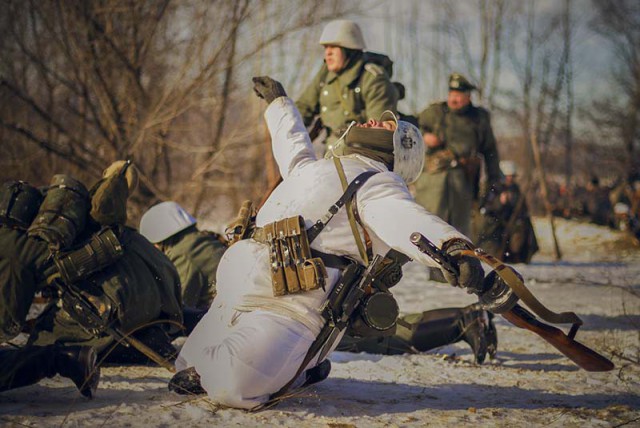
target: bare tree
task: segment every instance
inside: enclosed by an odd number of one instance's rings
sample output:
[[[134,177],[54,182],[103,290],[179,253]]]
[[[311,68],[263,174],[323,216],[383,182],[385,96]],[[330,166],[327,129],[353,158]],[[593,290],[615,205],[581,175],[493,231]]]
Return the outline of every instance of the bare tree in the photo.
[[[70,172],[85,180],[95,180],[106,165],[118,158],[131,157],[141,170],[141,189],[136,203],[143,208],[156,200],[172,198],[193,207],[196,215],[205,214],[227,195],[233,204],[237,195],[246,191],[248,197],[254,196],[266,187],[253,159],[264,159],[263,132],[248,124],[259,123],[256,117],[247,117],[246,110],[257,102],[249,94],[249,79],[252,74],[269,74],[277,69],[255,65],[258,60],[273,55],[273,46],[288,40],[302,43],[319,24],[354,9],[329,1],[301,1],[294,8],[285,0],[202,0],[139,2],[119,0],[59,0],[50,2],[6,0],[0,20],[0,134],[4,150],[0,178],[22,178],[42,184],[55,172]],[[294,50],[283,61],[294,65],[304,53]],[[280,70],[294,70],[284,64],[277,64]],[[32,166],[32,171],[22,171],[25,165]],[[288,73],[277,78],[287,82]]]
[[[592,23],[592,28],[608,42],[617,61],[612,66],[611,72],[612,96],[594,102],[590,114],[591,120],[599,127],[609,133],[617,136],[623,144],[625,155],[625,169],[627,174],[640,173],[640,149],[638,141],[640,140],[640,4],[632,0],[604,0],[592,2],[596,15]]]
[[[443,18],[438,21],[435,29],[442,37],[450,39],[454,45],[446,44],[435,47],[436,58],[446,64],[447,74],[453,71],[450,50],[454,49],[461,58],[464,69],[460,70],[470,76],[479,88],[480,101],[492,109],[502,69],[502,52],[504,35],[504,22],[510,9],[504,0],[477,0],[466,4],[468,7],[461,9],[459,4],[446,1],[439,1],[434,4],[443,14]]]

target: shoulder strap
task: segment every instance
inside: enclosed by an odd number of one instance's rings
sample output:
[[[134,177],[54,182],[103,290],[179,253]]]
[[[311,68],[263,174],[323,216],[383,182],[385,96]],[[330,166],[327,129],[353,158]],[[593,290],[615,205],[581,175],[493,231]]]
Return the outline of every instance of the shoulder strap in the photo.
[[[369,265],[369,259],[365,245],[362,240],[358,231],[355,216],[352,209],[352,197],[346,200],[346,206],[347,214],[350,226],[361,257],[365,264],[365,266]],[[343,167],[338,157],[334,156],[333,159],[344,191],[346,191],[347,186],[347,182]]]
[[[307,235],[310,244],[314,240],[327,224],[339,210],[343,206],[354,197],[357,191],[369,178],[377,173],[376,171],[365,171],[359,175],[349,184],[341,197],[331,206],[326,214],[320,219],[315,222],[314,225],[307,229]]]

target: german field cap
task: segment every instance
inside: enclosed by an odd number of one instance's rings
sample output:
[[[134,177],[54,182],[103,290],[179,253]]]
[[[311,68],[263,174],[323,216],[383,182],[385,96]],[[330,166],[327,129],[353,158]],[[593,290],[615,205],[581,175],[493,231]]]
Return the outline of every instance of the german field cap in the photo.
[[[462,75],[458,73],[452,73],[449,78],[449,90],[453,90],[465,92],[471,91],[477,88],[472,84]]]

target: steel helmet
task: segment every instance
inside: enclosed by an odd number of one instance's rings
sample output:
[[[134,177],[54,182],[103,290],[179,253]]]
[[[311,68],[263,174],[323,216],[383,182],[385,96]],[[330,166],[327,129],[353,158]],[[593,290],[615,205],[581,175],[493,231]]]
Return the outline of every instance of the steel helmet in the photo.
[[[393,135],[393,144],[394,166],[393,171],[399,175],[408,185],[416,181],[422,172],[425,159],[425,148],[421,133],[416,126],[406,121],[398,120],[395,114],[387,109],[380,117],[380,121],[384,121],[393,120],[398,125]]]
[[[515,163],[513,161],[507,160],[503,160],[505,161],[500,161],[499,166],[500,169],[503,175],[508,176],[512,176],[516,175],[517,171],[517,167]]]
[[[322,45],[333,45],[348,49],[359,50],[364,50],[366,47],[362,33],[362,32],[358,24],[350,20],[335,20],[328,23],[325,27],[321,35],[319,42]]]
[[[139,230],[141,234],[153,243],[158,243],[163,241],[183,230],[193,225],[198,221],[192,216],[177,203],[173,201],[167,201],[156,205],[150,208],[141,218]]]

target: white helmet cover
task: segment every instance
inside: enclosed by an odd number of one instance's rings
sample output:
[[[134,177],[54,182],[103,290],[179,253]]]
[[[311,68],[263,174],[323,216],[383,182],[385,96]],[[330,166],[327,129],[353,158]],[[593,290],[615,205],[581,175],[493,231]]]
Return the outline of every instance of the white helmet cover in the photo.
[[[333,45],[349,49],[358,50],[362,50],[366,49],[363,34],[358,24],[350,20],[335,20],[328,23],[325,27],[321,35],[319,42],[322,45]]]
[[[516,175],[517,171],[517,167],[515,163],[512,161],[508,160],[504,160],[499,162],[499,167],[503,175],[507,176],[511,176]]]
[[[166,201],[152,207],[142,216],[139,229],[140,233],[152,243],[159,243],[169,238],[179,232],[193,225],[198,221],[193,217],[177,203],[172,201]]]
[[[400,120],[390,111],[385,111],[381,116],[380,121],[393,119],[396,123],[397,127],[393,134],[394,156],[394,172],[400,176],[408,185],[416,181],[422,172],[425,159],[425,148],[421,133],[416,126],[408,122]]]

